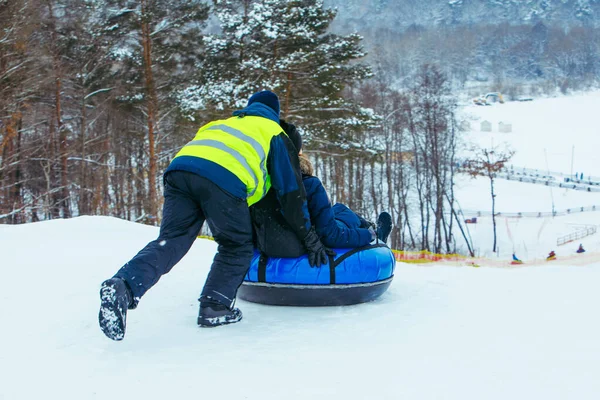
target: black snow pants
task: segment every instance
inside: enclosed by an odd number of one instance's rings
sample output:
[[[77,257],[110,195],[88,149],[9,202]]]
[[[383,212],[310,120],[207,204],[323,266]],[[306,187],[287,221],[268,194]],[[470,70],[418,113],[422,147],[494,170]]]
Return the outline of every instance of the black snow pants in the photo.
[[[252,228],[249,210],[247,202],[228,193],[211,181],[196,174],[184,171],[171,171],[164,178],[165,189],[164,196],[163,217],[158,238],[151,242],[117,272],[114,276],[124,279],[131,288],[136,304],[146,291],[156,284],[160,277],[168,272],[179,262],[192,246],[205,220],[208,224],[218,246],[218,251],[214,258],[211,268],[199,300],[214,300],[229,307],[233,304],[237,291],[249,267],[253,254]]]

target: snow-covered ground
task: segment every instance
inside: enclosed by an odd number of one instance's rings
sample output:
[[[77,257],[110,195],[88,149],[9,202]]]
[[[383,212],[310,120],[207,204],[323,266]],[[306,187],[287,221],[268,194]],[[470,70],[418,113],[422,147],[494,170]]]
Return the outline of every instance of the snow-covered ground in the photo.
[[[598,227],[600,223],[600,193],[578,191],[503,180],[499,179],[495,181],[496,202],[496,212],[505,213],[550,213],[554,210],[559,211],[571,210],[572,214],[567,216],[546,217],[497,217],[498,253],[492,253],[493,235],[491,216],[477,216],[477,211],[491,211],[490,182],[484,178],[471,179],[463,176],[458,179],[457,197],[466,218],[477,217],[477,224],[467,224],[466,227],[472,236],[476,253],[481,256],[503,260],[510,260],[513,251],[524,261],[543,258],[553,249],[560,256],[573,255],[580,243],[588,250],[595,249],[600,251],[600,234],[589,236],[578,241],[557,247],[557,239],[575,232],[586,226],[594,225]],[[580,212],[581,207],[590,207],[595,205],[598,211]]]
[[[197,328],[198,297],[217,246],[209,240],[198,240],[188,255],[143,298],[138,309],[129,312],[126,340],[114,343],[102,335],[97,323],[99,285],[158,233],[158,229],[107,217],[83,217],[15,226],[0,225],[0,399],[229,399],[461,399],[545,399],[597,399],[600,394],[600,324],[595,318],[600,301],[600,234],[580,240],[588,251],[582,255],[573,253],[579,242],[556,247],[556,237],[581,225],[600,224],[600,211],[551,218],[499,218],[500,255],[479,262],[480,268],[455,263],[420,265],[397,264],[395,279],[387,293],[372,303],[346,307],[310,308],[273,307],[238,301],[245,317],[239,324],[212,329]],[[498,180],[498,211],[551,211],[549,187]],[[513,128],[517,129],[516,115],[538,117],[544,103],[552,105],[552,118],[570,118],[569,97],[470,110],[474,113],[502,113],[514,107]],[[485,181],[464,179],[458,191],[462,209],[489,210],[489,192]],[[553,195],[556,209],[598,204],[598,194],[554,189]],[[480,254],[487,255],[491,246],[490,217],[468,227]],[[524,156],[532,147],[517,148],[521,166],[540,168],[538,155]],[[577,110],[600,98],[590,94],[571,98]],[[507,266],[513,247],[526,264],[520,268]],[[572,136],[545,136],[557,154],[562,147],[553,141],[572,140]],[[593,159],[577,166],[587,174],[599,175]],[[549,250],[557,251],[558,261],[542,261]],[[596,115],[589,112],[586,126],[592,125]],[[563,161],[549,169],[564,172]],[[564,142],[562,148],[570,157],[571,145]]]
[[[0,283],[0,308],[2,319],[0,334],[0,399],[153,399],[178,398],[239,399],[559,399],[596,399],[600,391],[598,358],[600,354],[600,325],[594,317],[600,298],[600,265],[552,265],[519,269],[397,265],[396,278],[388,292],[372,303],[346,307],[320,308],[284,308],[239,302],[245,316],[240,324],[205,330],[196,327],[197,298],[216,247],[213,242],[199,239],[185,259],[143,298],[139,308],[130,312],[127,335],[123,342],[108,341],[97,326],[99,283],[157,234],[158,229],[104,217],[84,217],[18,226],[1,226],[2,276]]]

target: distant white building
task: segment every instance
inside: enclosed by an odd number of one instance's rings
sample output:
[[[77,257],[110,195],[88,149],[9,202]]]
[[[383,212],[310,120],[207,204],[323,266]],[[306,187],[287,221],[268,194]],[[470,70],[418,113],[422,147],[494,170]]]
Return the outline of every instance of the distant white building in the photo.
[[[512,132],[512,124],[503,122],[499,122],[499,132],[505,133],[509,133]]]
[[[485,120],[481,122],[481,129],[479,129],[483,132],[491,132],[492,130],[492,123],[489,121]]]

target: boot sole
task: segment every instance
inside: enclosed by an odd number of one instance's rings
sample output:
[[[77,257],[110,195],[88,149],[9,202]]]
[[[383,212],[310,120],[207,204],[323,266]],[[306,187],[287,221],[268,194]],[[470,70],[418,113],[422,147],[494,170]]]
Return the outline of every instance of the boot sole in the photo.
[[[101,329],[106,336],[112,340],[119,341],[124,338],[125,330],[125,313],[120,308],[116,300],[116,289],[111,286],[103,286],[100,291],[101,305],[99,313],[99,324]]]
[[[198,323],[198,326],[201,328],[215,328],[221,326],[232,324],[236,323],[241,321],[242,320],[238,320],[236,321],[231,321],[218,324],[204,324]]]
[[[212,328],[220,326],[225,325],[233,324],[241,321],[243,319],[242,318],[241,314],[239,319],[219,321],[220,317],[207,318],[203,321],[199,319],[198,320],[197,322],[199,327],[204,328]],[[214,322],[210,322],[210,320],[214,320]]]

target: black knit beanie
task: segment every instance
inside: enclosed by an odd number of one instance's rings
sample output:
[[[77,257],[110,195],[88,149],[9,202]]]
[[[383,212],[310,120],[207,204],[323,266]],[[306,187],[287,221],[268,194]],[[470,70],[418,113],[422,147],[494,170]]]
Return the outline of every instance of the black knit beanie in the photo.
[[[277,113],[278,117],[280,112],[280,107],[279,100],[276,94],[270,91],[264,90],[256,93],[251,96],[248,102],[248,106],[254,103],[254,102],[258,102],[263,104],[269,107]]]

